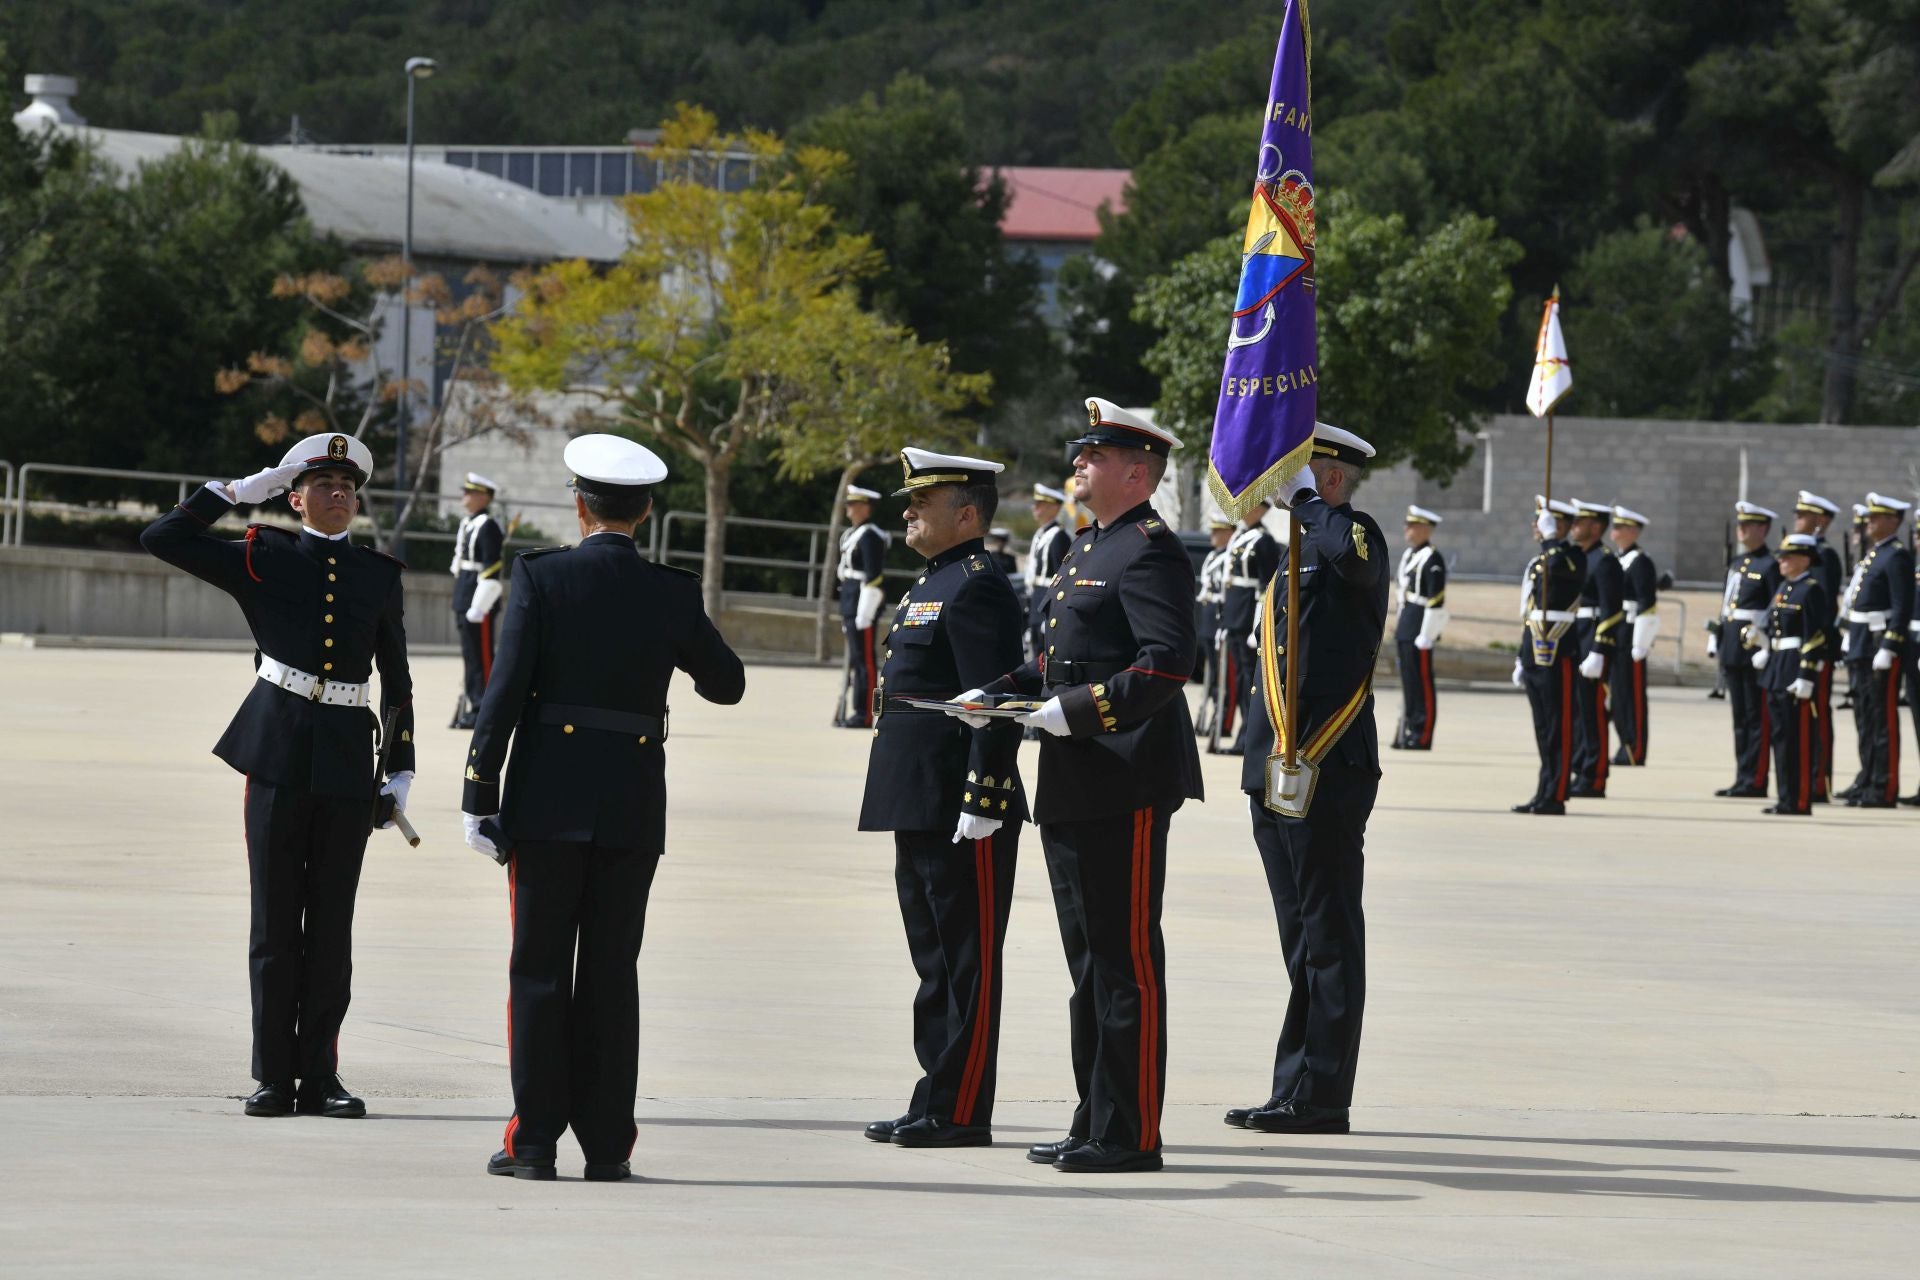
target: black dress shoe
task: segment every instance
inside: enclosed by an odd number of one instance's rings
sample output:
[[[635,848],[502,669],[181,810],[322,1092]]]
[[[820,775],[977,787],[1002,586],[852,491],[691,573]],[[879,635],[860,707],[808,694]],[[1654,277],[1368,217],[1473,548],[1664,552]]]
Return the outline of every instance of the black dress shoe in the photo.
[[[1767,798],[1767,790],[1744,785],[1737,785],[1717,790],[1714,794],[1718,797],[1737,798]]]
[[[1522,814],[1530,814],[1534,812],[1535,808],[1535,803],[1531,801],[1511,806],[1511,812]]]
[[[1089,1140],[1063,1153],[1052,1162],[1054,1168],[1063,1172],[1098,1173],[1154,1172],[1163,1169],[1163,1160],[1159,1150],[1145,1151],[1123,1147],[1095,1139]]]
[[[1224,1116],[1224,1123],[1230,1127],[1245,1128],[1248,1116],[1256,1112],[1273,1109],[1287,1100],[1276,1095],[1260,1104],[1244,1108],[1234,1108],[1227,1110]]]
[[[1542,801],[1531,805],[1529,811],[1537,815],[1546,816],[1564,816],[1566,812],[1566,807],[1564,803],[1556,801]]]
[[[1592,799],[1606,798],[1606,792],[1585,787],[1576,789],[1570,789],[1567,794],[1569,798]]]
[[[453,723],[452,728],[459,730],[472,730],[476,725],[476,716],[472,713],[468,713],[457,718]]]
[[[556,1180],[554,1156],[530,1156],[523,1153],[511,1155],[502,1150],[490,1158],[486,1169],[490,1175],[507,1176],[525,1180],[548,1181]]]
[[[870,1123],[864,1128],[864,1135],[868,1140],[878,1143],[890,1143],[895,1130],[911,1123],[914,1118],[909,1114],[890,1120],[883,1120]]]
[[[303,1081],[298,1094],[296,1109],[299,1113],[339,1118],[362,1118],[367,1114],[364,1101],[350,1093],[337,1075],[331,1074]]]
[[[263,1082],[244,1102],[244,1113],[250,1116],[277,1117],[291,1114],[295,1108],[296,1090],[294,1084],[290,1082]]]
[[[1064,1154],[1086,1143],[1088,1139],[1080,1136],[1070,1135],[1054,1142],[1031,1145],[1026,1154],[1028,1161],[1043,1164],[1052,1164]]]
[[[1780,816],[1810,816],[1810,811],[1806,809],[1797,810],[1785,807],[1778,804],[1772,804],[1763,808],[1761,812],[1764,814]]]
[[[1899,805],[1911,807],[1920,807],[1920,791],[1913,795],[1899,798],[1897,802]]]
[[[586,1162],[584,1170],[584,1180],[592,1182],[615,1182],[628,1179],[631,1175],[630,1164],[626,1160],[617,1162]]]
[[[1872,809],[1891,809],[1895,807],[1895,803],[1891,801],[1861,798],[1855,798],[1847,802],[1849,807]]]
[[[1628,752],[1623,748],[1615,752],[1610,762],[1616,766],[1632,767],[1635,763]]]
[[[1310,1103],[1290,1100],[1274,1108],[1255,1112],[1248,1117],[1247,1127],[1262,1132],[1288,1134],[1344,1134],[1350,1132],[1349,1111],[1344,1107],[1322,1107]]]
[[[936,1115],[928,1115],[895,1128],[890,1139],[893,1145],[910,1148],[980,1147],[992,1146],[993,1141],[991,1130],[984,1126],[958,1125]]]

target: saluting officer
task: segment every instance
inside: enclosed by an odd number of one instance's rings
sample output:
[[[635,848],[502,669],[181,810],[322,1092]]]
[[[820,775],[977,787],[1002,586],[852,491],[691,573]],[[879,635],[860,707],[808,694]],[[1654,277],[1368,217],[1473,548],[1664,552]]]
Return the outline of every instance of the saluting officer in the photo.
[[[981,536],[997,508],[999,463],[907,447],[902,453],[908,546],[928,560],[925,570],[897,604],[886,646],[859,829],[894,833],[896,888],[919,987],[913,1003],[914,1050],[922,1071],[905,1115],[866,1126],[868,1139],[906,1147],[990,1146],[1001,1006],[1002,950],[1011,905],[1019,832],[1028,811],[1015,764],[1021,730],[1010,719],[993,719],[977,727],[898,701],[904,695],[943,699],[990,682],[1021,664],[1024,611],[1003,569],[986,550]]]
[[[1819,648],[1812,707],[1815,749],[1811,798],[1814,803],[1828,803],[1832,790],[1835,731],[1831,709],[1833,677],[1841,646],[1837,609],[1848,580],[1840,553],[1826,541],[1826,533],[1839,512],[1838,506],[1824,497],[1806,490],[1798,491],[1794,515],[1795,531],[1813,536],[1816,554],[1811,570],[1824,592],[1829,606],[1830,622],[1826,643]]]
[[[464,665],[464,699],[452,727],[470,730],[491,669],[498,636],[499,604],[505,591],[502,576],[505,533],[490,510],[498,485],[478,473],[467,472],[461,497],[467,514],[457,529],[450,571],[456,576],[452,602]]]
[[[1736,781],[1730,786],[1716,790],[1715,796],[1762,798],[1767,797],[1771,716],[1743,640],[1746,627],[1760,620],[1779,582],[1779,570],[1766,544],[1775,512],[1741,500],[1736,505],[1736,533],[1742,548],[1729,563],[1718,634],[1709,638],[1709,657],[1717,654],[1732,716],[1736,762]]]
[[[1587,570],[1576,611],[1575,645],[1580,656],[1574,711],[1574,744],[1569,797],[1604,798],[1609,774],[1608,731],[1609,664],[1616,660],[1619,636],[1624,618],[1624,575],[1617,557],[1602,539],[1611,521],[1612,505],[1576,499],[1571,531],[1573,543],[1585,554]]]
[[[1371,515],[1353,509],[1348,498],[1376,450],[1353,433],[1319,422],[1313,437],[1311,463],[1279,490],[1298,518],[1301,547],[1299,643],[1304,647],[1297,709],[1287,709],[1301,760],[1319,771],[1304,817],[1287,816],[1266,806],[1269,762],[1288,662],[1285,571],[1266,586],[1260,690],[1248,715],[1248,751],[1242,766],[1242,789],[1249,794],[1253,837],[1263,861],[1292,990],[1277,1044],[1270,1098],[1261,1106],[1227,1111],[1226,1124],[1275,1133],[1348,1133],[1366,991],[1363,898],[1364,836],[1381,778],[1371,679],[1384,632],[1389,582],[1384,536]]]
[[[1612,715],[1621,742],[1611,762],[1617,765],[1636,766],[1645,765],[1649,742],[1647,662],[1660,627],[1657,609],[1659,584],[1657,566],[1639,542],[1648,518],[1636,511],[1617,504],[1613,509],[1610,537],[1616,547],[1623,583],[1627,652],[1622,655],[1616,642],[1610,673]]]
[[[1260,589],[1272,576],[1282,557],[1281,545],[1263,523],[1272,505],[1264,500],[1248,511],[1228,544],[1226,582],[1222,600],[1221,630],[1216,636],[1217,647],[1225,662],[1230,696],[1223,708],[1222,737],[1234,732],[1249,711],[1252,680],[1252,650],[1249,643],[1257,622]],[[1244,729],[1226,753],[1241,754],[1244,743]]]
[[[872,695],[878,670],[876,622],[885,597],[882,582],[885,555],[892,537],[872,521],[872,503],[880,496],[877,491],[850,485],[845,492],[845,508],[850,526],[842,534],[837,581],[845,644],[847,674],[842,706],[834,722],[837,727],[866,728],[872,725]]]
[[[1811,568],[1817,561],[1818,540],[1810,533],[1792,533],[1785,536],[1776,555],[1782,578],[1761,623],[1749,628],[1748,641],[1753,647],[1751,662],[1770,701],[1771,742],[1777,781],[1776,803],[1762,810],[1768,814],[1805,816],[1811,812],[1818,758],[1815,693],[1816,679],[1831,628],[1831,607],[1824,588]]]
[[[1899,540],[1899,528],[1911,504],[1872,492],[1864,503],[1868,546],[1853,573],[1846,599],[1845,618],[1848,627],[1845,653],[1852,690],[1861,771],[1852,786],[1841,793],[1850,807],[1891,808],[1898,801],[1900,729],[1897,710],[1901,667],[1906,654],[1909,625],[1914,615],[1914,556]]]
[[[1450,616],[1445,606],[1446,564],[1431,539],[1443,517],[1418,505],[1409,505],[1405,518],[1403,535],[1405,543],[1394,584],[1400,607],[1394,636],[1403,694],[1403,714],[1390,748],[1430,751],[1437,717],[1437,700],[1433,678],[1432,651]]]
[[[1196,734],[1207,737],[1231,692],[1231,685],[1220,665],[1223,660],[1220,639],[1227,568],[1226,548],[1237,523],[1217,511],[1210,517],[1208,526],[1210,545],[1197,575],[1196,623],[1205,695],[1202,702],[1204,714],[1196,725]]]
[[[1051,598],[1054,579],[1071,539],[1069,531],[1058,522],[1065,498],[1064,491],[1036,482],[1032,488],[1030,509],[1035,521],[1035,531],[1030,542],[1025,576],[1027,597],[1029,656],[1044,651],[1045,602]]]
[[[570,1126],[585,1155],[587,1180],[624,1180],[637,1131],[633,1117],[639,1032],[636,972],[650,890],[665,841],[668,690],[675,669],[691,675],[701,698],[730,706],[744,695],[744,668],[704,611],[697,574],[642,559],[632,536],[651,509],[651,487],[667,477],[666,467],[648,449],[622,437],[586,434],[566,445],[581,542],[518,555],[496,668],[482,701],[468,756],[462,805],[467,844],[507,865],[512,919],[508,1034],[514,1111],[488,1173],[552,1181],[558,1140]]]
[[[1586,559],[1566,540],[1575,510],[1571,504],[1537,495],[1534,534],[1540,545],[1523,579],[1523,630],[1512,682],[1527,691],[1541,764],[1534,794],[1530,800],[1512,807],[1512,812],[1563,816],[1571,773],[1575,668],[1574,645],[1567,635],[1576,621],[1576,605],[1586,578]]]
[[[364,1117],[365,1105],[338,1078],[337,1037],[350,1002],[352,917],[365,848],[372,827],[392,825],[392,811],[403,808],[414,771],[412,690],[403,623],[402,563],[347,539],[372,464],[371,452],[358,439],[333,433],[300,440],[276,466],[228,484],[208,484],[142,532],[146,550],[235,597],[256,643],[256,683],[212,751],[247,778],[243,804],[252,906],[249,951],[253,1036],[252,1075],[261,1085],[244,1103],[248,1116],[281,1116],[293,1111],[339,1117]],[[258,505],[283,492],[303,523],[300,532],[251,523],[243,540],[218,539],[207,528],[236,504]],[[383,786],[375,771],[374,733],[384,721],[392,724]],[[370,711],[370,679],[376,666],[381,677],[380,719]]]
[[[1077,500],[1095,522],[1076,533],[1048,606],[1046,653],[972,694],[1019,692],[1047,699],[1021,721],[1043,729],[1034,816],[1040,827],[1074,991],[1069,1005],[1078,1103],[1067,1138],[1031,1147],[1028,1158],[1070,1172],[1121,1172],[1161,1168],[1160,1116],[1164,1100],[1166,987],[1160,923],[1169,819],[1186,799],[1202,797],[1200,764],[1184,692],[1195,659],[1194,570],[1181,542],[1149,502],[1178,440],[1172,433],[1103,399],[1090,398],[1087,429],[1071,441]]]

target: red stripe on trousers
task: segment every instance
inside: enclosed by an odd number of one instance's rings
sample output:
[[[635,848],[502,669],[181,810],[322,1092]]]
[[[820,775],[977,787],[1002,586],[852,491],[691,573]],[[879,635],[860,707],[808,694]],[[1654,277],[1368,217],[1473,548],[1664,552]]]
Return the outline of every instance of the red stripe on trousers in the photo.
[[[980,920],[979,940],[981,948],[980,983],[968,1055],[953,1119],[959,1125],[970,1125],[984,1073],[989,1038],[987,1030],[990,1021],[993,977],[992,962],[995,939],[995,925],[992,840],[988,837],[975,840],[976,882]]]
[[[517,929],[517,854],[510,854],[508,865],[510,935]],[[514,1155],[514,1137],[518,1124],[517,1113],[510,1118],[504,1133],[504,1149],[509,1158]],[[510,990],[506,1013],[507,1042],[509,1062],[511,1068],[513,1017]]]
[[[1805,812],[1810,809],[1811,793],[1811,751],[1810,732],[1811,708],[1808,702],[1802,700],[1798,705],[1798,746],[1799,750],[1797,788],[1794,800],[1795,812]]]
[[[1886,710],[1888,737],[1885,792],[1883,798],[1888,804],[1898,801],[1898,772],[1901,737],[1898,712],[1900,660],[1897,656],[1885,673],[1886,683],[1883,700]]]
[[[1833,663],[1822,663],[1816,679],[1816,705],[1820,712],[1820,729],[1822,749],[1821,766],[1814,779],[1816,797],[1824,800],[1830,796],[1833,767],[1833,728],[1830,699]]]
[[[1229,651],[1222,655],[1227,664],[1223,698],[1224,706],[1220,709],[1222,730],[1222,734],[1229,734],[1233,731],[1238,699],[1238,661],[1231,651],[1233,641],[1230,634],[1223,647]]]
[[[1141,1118],[1141,1150],[1155,1150],[1158,1144],[1157,1096],[1158,986],[1151,953],[1151,854],[1152,812],[1151,807],[1134,812],[1132,952],[1141,1023],[1139,1051],[1139,1106]]]
[[[1596,792],[1604,793],[1609,775],[1610,759],[1607,747],[1609,721],[1608,686],[1604,673],[1601,679],[1594,681],[1594,713],[1598,738],[1598,754],[1594,774],[1593,787]]]
[[[1554,795],[1555,801],[1564,803],[1569,785],[1571,733],[1572,665],[1565,663],[1556,663],[1562,697],[1560,747],[1557,759],[1557,783]]]
[[[1437,702],[1433,681],[1431,650],[1417,649],[1424,706],[1423,726],[1419,741],[1420,746],[1430,746],[1437,712]]]
[[[866,701],[861,710],[861,722],[863,726],[872,726],[872,693],[876,686],[876,676],[874,652],[876,628],[871,627],[863,630],[863,660],[865,672]]]
[[[1763,690],[1760,705],[1759,733],[1755,772],[1751,786],[1763,792],[1767,787],[1770,756],[1770,709]]]
[[[491,614],[482,618],[480,625],[480,653],[483,672],[483,685],[490,680],[491,663],[493,658],[491,630]]]

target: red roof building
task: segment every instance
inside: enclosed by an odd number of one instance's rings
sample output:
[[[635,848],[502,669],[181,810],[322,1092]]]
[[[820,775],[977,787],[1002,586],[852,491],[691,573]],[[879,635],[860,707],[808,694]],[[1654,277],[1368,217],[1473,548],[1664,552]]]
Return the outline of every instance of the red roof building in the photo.
[[[1116,214],[1125,210],[1124,190],[1130,178],[1130,170],[1029,167],[1006,167],[995,170],[1007,186],[1011,198],[1001,227],[1004,238],[1012,242],[1048,242],[1091,243],[1099,233],[1098,209],[1106,205]]]

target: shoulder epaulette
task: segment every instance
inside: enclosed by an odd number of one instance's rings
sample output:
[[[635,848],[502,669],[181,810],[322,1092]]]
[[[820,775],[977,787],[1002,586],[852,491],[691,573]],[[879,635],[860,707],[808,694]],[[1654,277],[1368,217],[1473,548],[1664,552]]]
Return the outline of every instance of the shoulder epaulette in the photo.
[[[360,549],[390,562],[404,570],[408,568],[407,564],[400,558],[378,548],[370,546],[364,546]]]
[[[554,546],[524,550],[517,553],[516,558],[521,559],[527,559],[547,555],[552,553],[570,550],[569,546],[563,544]]]
[[[254,538],[263,533],[281,536],[293,540],[297,540],[297,533],[280,525],[260,522],[253,522],[246,526],[248,539]]]
[[[1137,527],[1146,537],[1169,536],[1172,531],[1164,521],[1157,518],[1152,518],[1138,522]]]
[[[657,562],[651,562],[657,568],[673,574],[689,578],[697,582],[701,581],[701,574],[696,571],[669,564]]]
[[[990,564],[983,555],[969,555],[964,562],[966,573],[970,575],[986,571]]]

